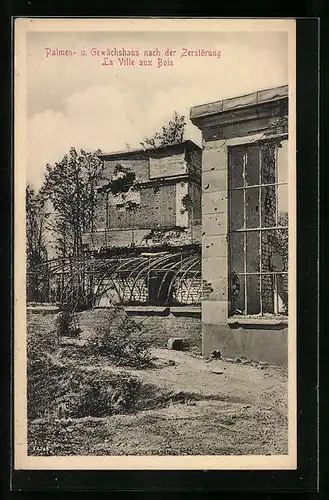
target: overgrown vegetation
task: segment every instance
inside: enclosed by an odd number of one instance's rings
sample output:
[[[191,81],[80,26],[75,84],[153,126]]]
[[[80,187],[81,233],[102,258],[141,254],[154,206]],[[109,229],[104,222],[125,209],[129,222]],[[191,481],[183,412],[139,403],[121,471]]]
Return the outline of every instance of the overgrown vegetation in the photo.
[[[189,194],[187,194],[182,198],[181,203],[182,201],[182,205],[185,211],[192,211],[194,207],[193,201],[192,198]]]
[[[114,365],[138,368],[151,366],[150,342],[143,339],[141,327],[128,317],[120,307],[109,310],[109,316],[104,326],[98,328],[95,336],[84,346],[61,347],[58,336],[75,336],[80,333],[80,327],[73,313],[68,310],[60,311],[54,322],[55,329],[29,335],[27,349],[27,410],[29,419],[44,418],[63,418],[100,417],[120,413],[128,413],[136,411],[149,401],[148,405],[155,399],[155,393],[149,394],[153,389],[142,384],[139,379],[124,371],[117,373],[102,369],[94,363],[94,357],[105,358]]]
[[[180,115],[175,111],[173,117],[169,122],[169,123],[163,126],[161,132],[156,132],[153,136],[143,139],[145,140],[139,143],[145,148],[154,148],[173,144],[183,142],[184,138],[186,124],[185,117]]]
[[[28,342],[27,371],[27,409],[28,419],[45,418],[66,418],[101,417],[121,413],[130,413],[153,405],[158,395],[153,387],[144,384],[136,377],[126,372],[121,371],[117,373],[80,363],[76,357],[70,358],[70,353],[66,352],[65,356],[60,355],[61,350],[56,343],[53,335],[49,335],[51,342],[44,342],[40,335],[30,337]],[[131,354],[127,361],[145,363],[147,358],[142,350],[138,350],[134,342],[126,342],[124,346],[120,346],[119,338],[114,335],[115,340],[113,350],[117,361],[130,350]],[[79,348],[81,360],[87,354],[89,349]]]
[[[126,315],[122,313],[122,308],[118,306],[109,311],[109,316],[105,324],[96,328],[96,335],[89,340],[87,348],[88,352],[94,355],[100,355],[105,356],[111,360],[114,365],[121,366],[127,366],[139,369],[152,366],[151,351],[151,342],[145,338],[145,336],[140,325]]]
[[[136,411],[142,388],[141,382],[135,377],[127,373],[116,374],[104,371],[82,369],[77,363],[64,365],[48,353],[34,350],[29,352],[28,367],[28,418],[31,419],[48,417],[53,418],[78,418],[90,416],[99,417],[120,413],[128,413]]]
[[[54,330],[54,314],[28,312],[28,423],[27,427],[28,455],[43,456],[104,455],[225,455],[240,454],[245,455],[286,454],[286,402],[285,379],[277,378],[278,370],[269,371],[269,377],[253,376],[247,400],[245,394],[246,376],[256,368],[242,364],[232,377],[228,366],[224,379],[214,371],[212,365],[204,365],[199,357],[191,357],[185,362],[173,352],[167,357],[155,361],[156,368],[143,373],[138,377],[124,369],[116,367],[106,358],[89,356],[83,345],[67,344],[64,349],[58,345]],[[78,314],[85,335],[90,323],[94,327],[88,331],[93,335],[95,323],[108,314],[107,309]],[[119,327],[123,319],[122,311],[111,311],[113,331]],[[166,370],[164,375],[157,370]]]

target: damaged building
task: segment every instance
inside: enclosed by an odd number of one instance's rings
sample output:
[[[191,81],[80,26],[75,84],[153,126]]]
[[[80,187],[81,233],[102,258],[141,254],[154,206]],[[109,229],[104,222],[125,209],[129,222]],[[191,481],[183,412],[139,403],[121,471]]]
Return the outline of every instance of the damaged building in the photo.
[[[97,191],[97,204],[92,231],[83,235],[85,258],[83,265],[84,280],[83,285],[90,295],[90,306],[105,307],[119,303],[137,319],[141,317],[158,330],[172,336],[202,338],[202,352],[206,357],[216,350],[226,357],[244,356],[252,359],[282,364],[287,364],[288,288],[288,86],[281,86],[193,107],[190,111],[190,120],[202,133],[202,149],[189,140],[162,147],[101,154],[104,170]],[[55,276],[63,296],[63,268]],[[77,263],[77,275],[82,274]]]
[[[84,234],[83,241],[86,254],[106,264],[104,275],[94,286],[95,306],[105,307],[114,303],[121,303],[132,313],[182,313],[200,316],[202,287],[201,282],[201,149],[190,140],[172,145],[149,149],[133,150],[100,155],[104,165],[103,175],[98,187],[98,198],[93,231]]]
[[[193,107],[190,113],[190,119],[202,132],[203,141],[202,164],[202,276],[210,291],[202,300],[202,324],[203,354],[208,355],[217,348],[225,355],[244,356],[273,363],[287,363],[288,289],[288,86],[276,88],[263,90],[242,96]]]
[[[284,86],[193,107],[190,112],[190,119],[202,132],[203,150],[190,141],[148,150],[128,151],[101,155],[104,165],[104,176],[99,187],[96,225],[93,232],[84,236],[85,248],[97,258],[108,259],[108,268],[95,288],[96,305],[105,306],[113,301],[122,303],[131,314],[152,315],[154,320],[166,317],[158,326],[183,337],[192,329],[196,331],[202,326],[202,352],[207,356],[216,349],[228,357],[242,356],[284,365],[287,361],[288,290],[288,86]]]

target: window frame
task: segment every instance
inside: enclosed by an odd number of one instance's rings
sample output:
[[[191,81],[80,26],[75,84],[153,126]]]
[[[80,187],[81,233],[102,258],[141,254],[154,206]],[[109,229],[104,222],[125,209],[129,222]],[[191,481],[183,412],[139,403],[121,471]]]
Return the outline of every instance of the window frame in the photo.
[[[273,297],[273,312],[263,312],[262,293],[262,276],[272,276],[274,281],[273,288],[277,287],[277,278],[284,276],[288,277],[289,267],[287,263],[287,271],[263,271],[262,260],[262,231],[268,231],[273,233],[278,230],[285,231],[288,238],[289,230],[289,214],[287,225],[279,225],[278,218],[278,186],[285,186],[289,187],[288,176],[286,181],[278,182],[278,150],[281,144],[285,141],[289,141],[288,132],[283,134],[269,135],[250,142],[247,137],[245,142],[233,143],[228,145],[227,150],[227,156],[228,172],[227,179],[228,201],[228,232],[227,236],[228,246],[228,281],[229,285],[228,296],[229,302],[228,321],[244,320],[251,321],[256,318],[260,320],[269,320],[288,319],[288,313],[280,312],[278,305],[278,296]],[[275,182],[265,184],[262,180],[262,173],[261,154],[259,154],[259,165],[258,184],[254,184],[246,185],[246,156],[248,147],[256,146],[260,148],[267,143],[272,143],[275,148]],[[262,227],[262,190],[269,187],[275,187],[275,226]],[[259,234],[259,267],[258,271],[254,272],[247,271],[247,247],[246,243],[248,231]],[[257,227],[247,227],[246,203],[246,195],[247,189],[258,188],[259,219],[259,223]],[[243,154],[243,185],[232,188],[232,151],[237,148],[242,148],[245,150]],[[247,276],[259,276],[259,289],[257,294],[259,299],[259,305],[260,313],[248,313],[248,303]],[[243,191],[243,228],[232,229],[232,191]],[[235,272],[233,268],[232,234],[243,234],[243,272]],[[244,297],[244,308],[240,315],[231,306],[236,302],[232,300],[233,286],[233,274],[243,277]]]

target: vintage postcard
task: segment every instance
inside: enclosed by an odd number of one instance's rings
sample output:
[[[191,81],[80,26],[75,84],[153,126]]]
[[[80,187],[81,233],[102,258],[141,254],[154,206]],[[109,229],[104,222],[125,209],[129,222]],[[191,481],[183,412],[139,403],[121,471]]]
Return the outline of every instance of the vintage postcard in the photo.
[[[16,469],[296,469],[296,263],[295,21],[290,19],[18,19],[14,23],[14,182],[15,195],[14,454]]]

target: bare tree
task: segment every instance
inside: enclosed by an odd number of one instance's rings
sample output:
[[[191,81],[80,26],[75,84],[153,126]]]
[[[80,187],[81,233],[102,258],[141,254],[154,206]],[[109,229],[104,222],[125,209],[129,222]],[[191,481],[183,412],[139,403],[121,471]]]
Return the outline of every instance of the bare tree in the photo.
[[[46,201],[42,193],[36,194],[33,188],[27,184],[26,191],[26,247],[27,269],[28,276],[27,285],[27,296],[29,301],[40,301],[43,297],[44,290],[40,290],[39,276],[40,270],[47,261],[47,245],[45,235],[47,221],[46,220],[48,215],[46,211]]]

